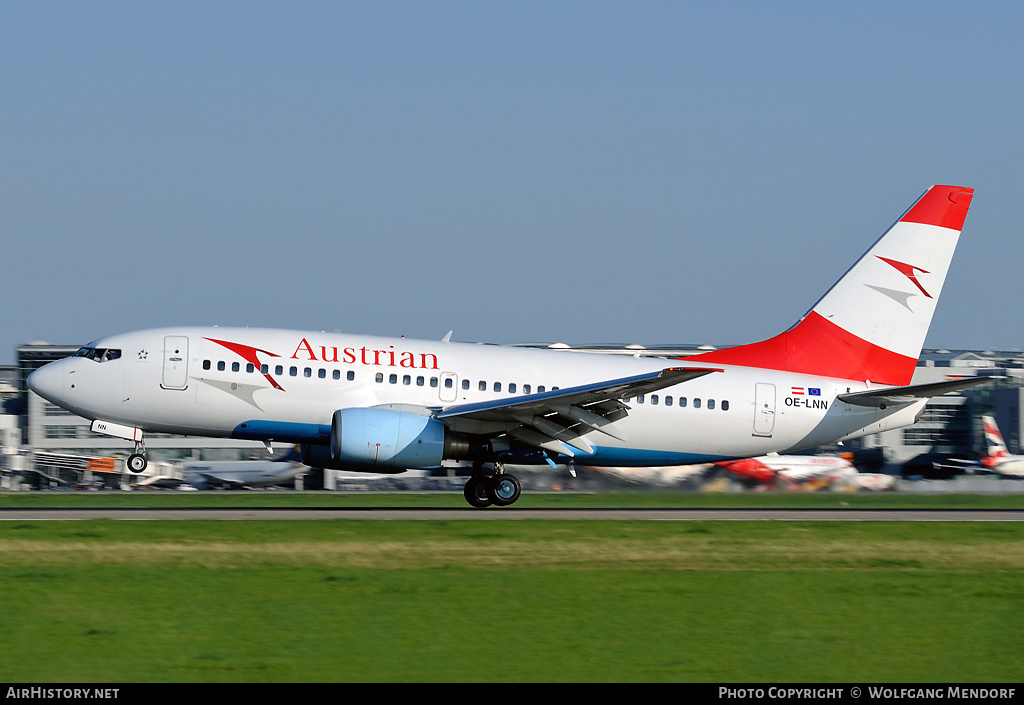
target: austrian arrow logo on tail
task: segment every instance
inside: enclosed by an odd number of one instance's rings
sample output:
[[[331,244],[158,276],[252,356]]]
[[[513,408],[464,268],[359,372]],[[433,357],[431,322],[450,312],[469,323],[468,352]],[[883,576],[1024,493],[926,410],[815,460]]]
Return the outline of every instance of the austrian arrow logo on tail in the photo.
[[[931,273],[918,267],[901,262],[876,255],[877,258],[890,265],[905,276],[916,285],[919,290],[928,298],[933,298],[924,288],[916,276],[915,271],[924,274]]]
[[[272,357],[280,357],[279,355],[260,349],[236,343],[209,338],[205,338],[210,341],[219,344],[237,354],[248,362],[254,365],[255,369],[261,369],[261,364],[257,356],[257,352]],[[264,373],[264,377],[278,390],[285,391],[269,373]]]

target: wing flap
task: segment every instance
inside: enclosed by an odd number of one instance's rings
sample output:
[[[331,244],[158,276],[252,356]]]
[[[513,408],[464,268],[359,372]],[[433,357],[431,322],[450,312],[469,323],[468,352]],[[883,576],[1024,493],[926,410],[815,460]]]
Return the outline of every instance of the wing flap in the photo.
[[[525,426],[520,426],[510,430],[508,435],[530,446],[564,455],[571,458],[576,455],[570,447],[561,441],[550,437],[546,434]]]

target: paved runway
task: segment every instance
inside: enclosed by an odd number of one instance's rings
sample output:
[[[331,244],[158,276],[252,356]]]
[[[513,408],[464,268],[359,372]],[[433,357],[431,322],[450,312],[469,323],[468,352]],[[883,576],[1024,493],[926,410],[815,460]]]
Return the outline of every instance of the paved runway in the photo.
[[[480,510],[470,508],[432,509],[391,508],[297,509],[271,509],[254,507],[225,509],[125,508],[91,509],[0,509],[0,521],[57,521],[103,519],[128,520],[309,520],[339,519],[362,520],[554,520],[751,521],[928,521],[1014,522],[1024,521],[1024,510],[975,510],[833,509],[637,509],[633,508],[581,509],[536,509],[492,508]]]

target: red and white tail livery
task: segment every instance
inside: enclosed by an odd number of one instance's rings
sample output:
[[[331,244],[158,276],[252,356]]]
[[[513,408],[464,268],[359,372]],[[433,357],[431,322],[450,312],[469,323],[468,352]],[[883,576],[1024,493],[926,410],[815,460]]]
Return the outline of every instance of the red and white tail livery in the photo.
[[[478,507],[512,504],[520,495],[520,484],[504,465],[536,463],[614,467],[645,467],[717,462],[804,449],[914,423],[929,397],[978,384],[977,378],[915,386],[910,383],[974,190],[937,185],[928,190],[792,328],[769,340],[674,361],[461,343],[270,329],[166,328],[109,336],[87,344],[74,356],[43,367],[29,377],[29,388],[50,401],[95,422],[92,429],[136,443],[127,466],[137,473],[146,467],[144,433],[159,432],[300,444],[304,463],[319,467],[380,473],[437,468],[448,462],[471,462],[476,470],[465,488],[467,502]]]
[[[936,185],[917,201],[819,301],[795,327],[763,343],[717,351],[701,356],[704,360],[894,385],[910,384],[973,194],[973,189]]]
[[[998,474],[1017,477],[1024,477],[1024,456],[1010,454],[994,418],[986,415],[982,417],[986,442],[987,452],[980,462],[981,466],[990,471]]]

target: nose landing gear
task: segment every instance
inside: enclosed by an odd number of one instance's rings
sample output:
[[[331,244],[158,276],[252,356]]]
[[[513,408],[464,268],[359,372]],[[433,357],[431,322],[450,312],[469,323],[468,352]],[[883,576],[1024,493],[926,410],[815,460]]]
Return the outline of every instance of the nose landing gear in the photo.
[[[147,466],[146,451],[143,439],[143,431],[139,428],[106,421],[97,418],[91,425],[91,430],[96,433],[112,436],[135,442],[135,451],[126,460],[125,464],[128,471],[135,474],[143,472]]]
[[[135,453],[129,456],[126,461],[126,466],[131,473],[140,473],[144,471],[148,465],[148,462],[144,455]]]
[[[145,455],[145,448],[144,444],[141,440],[137,440],[135,452],[128,457],[126,461],[126,466],[130,473],[141,473],[148,467],[148,461]]]

